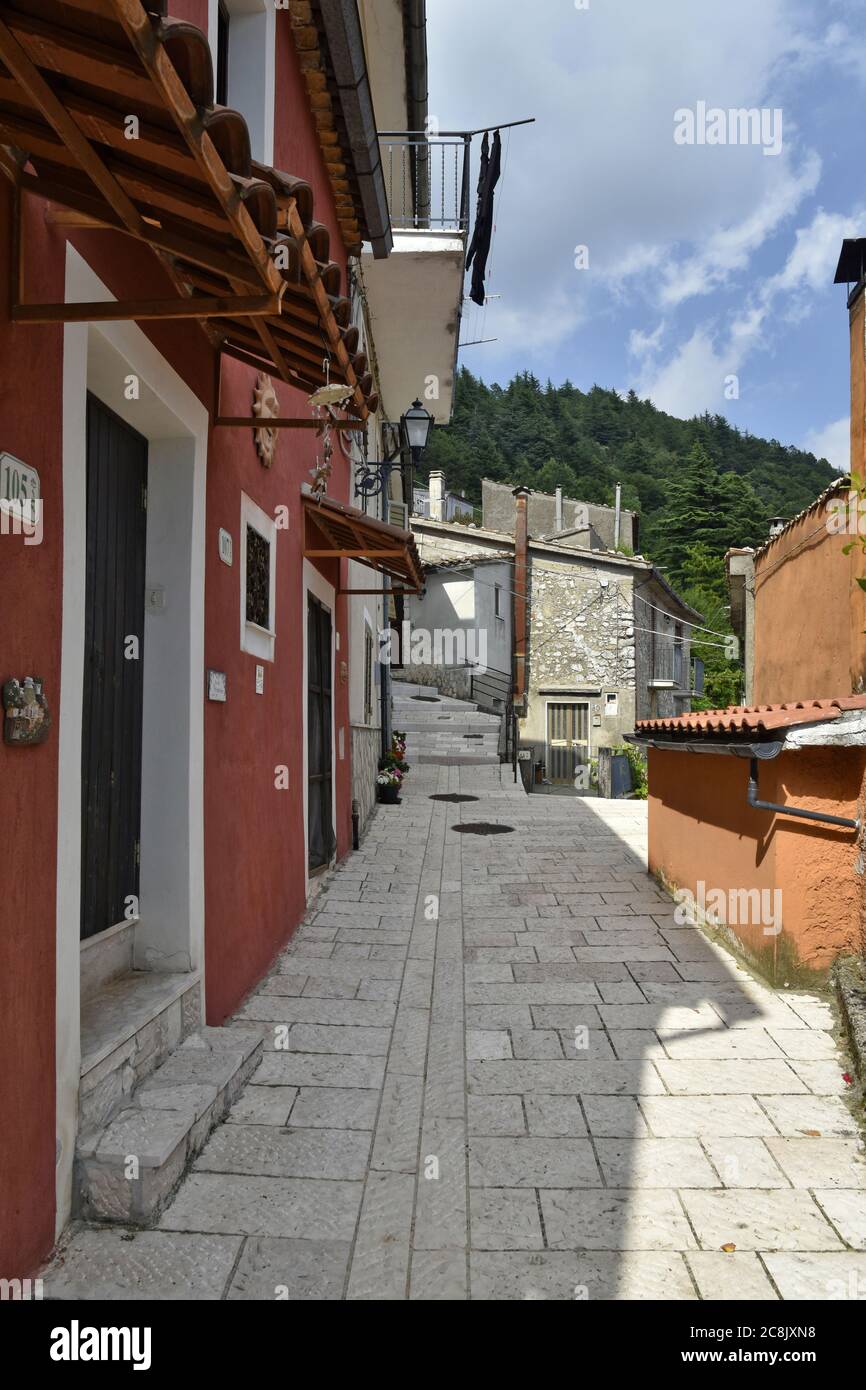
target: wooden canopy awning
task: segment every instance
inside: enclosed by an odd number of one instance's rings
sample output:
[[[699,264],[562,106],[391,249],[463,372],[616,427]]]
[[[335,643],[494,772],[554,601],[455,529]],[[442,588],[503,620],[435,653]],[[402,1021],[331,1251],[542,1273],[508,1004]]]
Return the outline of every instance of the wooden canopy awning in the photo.
[[[196,318],[215,347],[293,384],[312,391],[329,379],[353,388],[348,410],[362,420],[378,405],[343,290],[341,268],[329,259],[329,230],[313,218],[313,193],[309,183],[252,161],[247,123],[238,112],[215,105],[212,60],[206,36],[195,25],[167,18],[161,0],[0,0],[0,169],[20,192],[39,195],[69,210],[54,217],[69,224],[113,228],[148,244],[168,268],[178,299],[88,306],[27,304],[21,274],[11,317],[24,321],[64,321],[73,318]]]
[[[310,494],[302,499],[307,522],[307,543],[304,554],[309,558],[353,559],[389,577],[398,583],[397,593],[419,593],[424,586],[423,568],[412,533],[372,517],[357,509],[329,498],[317,500]],[[346,592],[375,592],[371,590],[342,590]]]

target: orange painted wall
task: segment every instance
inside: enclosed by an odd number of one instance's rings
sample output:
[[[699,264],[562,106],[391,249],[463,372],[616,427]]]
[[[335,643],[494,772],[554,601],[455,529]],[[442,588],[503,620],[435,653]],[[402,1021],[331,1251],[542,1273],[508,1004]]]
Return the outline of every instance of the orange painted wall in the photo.
[[[756,561],[755,590],[755,666],[754,703],[763,704],[810,698],[829,698],[863,692],[866,673],[866,648],[862,631],[866,624],[866,596],[855,580],[866,573],[866,558],[858,547],[847,557],[842,550],[853,537],[828,531],[826,513],[815,509],[772,544]]]
[[[792,958],[810,970],[825,971],[839,952],[862,950],[866,942],[861,919],[862,877],[858,872],[859,854],[854,833],[755,810],[746,805],[749,760],[724,755],[694,754],[651,749],[649,755],[649,871],[663,874],[670,884],[697,892],[699,878],[710,889],[782,889],[782,935],[765,935],[761,923],[733,927],[744,947],[779,984]],[[784,754],[759,766],[760,798],[848,817],[863,816],[861,789],[866,768],[866,750],[816,749]]]
[[[855,581],[866,574],[866,559],[858,543],[848,557],[843,548],[857,537],[857,525],[866,532],[866,517],[861,523],[852,507],[853,530],[841,534],[827,526],[831,516],[822,509],[811,511],[764,550],[755,561],[755,669],[754,702],[760,704],[808,698],[828,698],[866,691],[866,596]],[[866,297],[862,293],[850,311],[851,381],[851,455],[855,471],[866,472]]]

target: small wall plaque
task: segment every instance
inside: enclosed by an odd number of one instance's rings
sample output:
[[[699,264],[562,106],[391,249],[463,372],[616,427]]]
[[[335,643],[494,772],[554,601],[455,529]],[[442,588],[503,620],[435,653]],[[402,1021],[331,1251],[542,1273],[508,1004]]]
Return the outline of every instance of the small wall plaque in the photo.
[[[264,691],[264,665],[256,665],[255,686],[256,694],[261,695]]]
[[[147,612],[151,614],[160,614],[165,612],[166,608],[166,592],[164,586],[157,584],[147,587],[145,595],[145,607]]]
[[[218,537],[219,553],[220,559],[228,566],[233,565],[233,543],[231,534],[224,528],[220,528]]]
[[[51,724],[51,718],[44,695],[42,678],[27,676],[22,682],[13,677],[4,683],[2,691],[4,714],[4,741],[9,744],[28,746],[40,744],[46,740]]]
[[[226,673],[209,669],[207,673],[207,696],[210,701],[227,702],[227,686]]]
[[[17,504],[34,501],[41,497],[40,482],[38,471],[4,450],[0,455],[0,500]]]

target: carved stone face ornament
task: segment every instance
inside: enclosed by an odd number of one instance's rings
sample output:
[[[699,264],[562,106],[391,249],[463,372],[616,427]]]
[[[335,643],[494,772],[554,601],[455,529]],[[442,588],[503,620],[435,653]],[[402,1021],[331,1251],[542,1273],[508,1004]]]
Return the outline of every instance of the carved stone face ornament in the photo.
[[[279,401],[271,379],[267,374],[261,373],[257,379],[253,395],[253,411],[258,420],[262,421],[279,416],[280,410]],[[254,433],[256,448],[263,466],[270,469],[274,460],[278,433],[277,429],[264,426],[254,428]]]

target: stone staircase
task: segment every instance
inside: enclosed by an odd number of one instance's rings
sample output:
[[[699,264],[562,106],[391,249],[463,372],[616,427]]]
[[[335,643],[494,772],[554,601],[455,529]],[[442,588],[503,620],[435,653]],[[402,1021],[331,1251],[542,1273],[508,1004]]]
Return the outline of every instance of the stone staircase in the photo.
[[[502,720],[500,716],[480,711],[475,704],[439,694],[435,687],[395,681],[392,685],[392,727],[405,732],[407,741],[406,758],[410,764],[429,763],[479,765],[498,764]]]
[[[262,1058],[262,1031],[254,1029],[201,1027],[198,1022],[198,982],[190,977],[129,972],[101,983],[82,1008],[82,1040],[84,1056],[75,1162],[75,1215],[83,1219],[146,1226],[154,1223],[192,1161],[203,1147],[213,1127],[223,1119]]]

